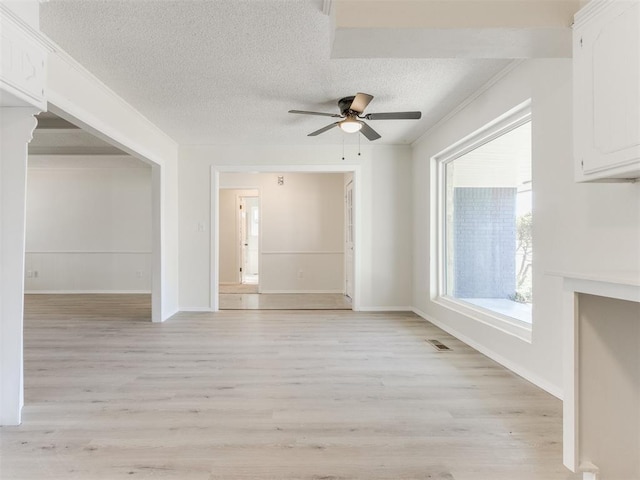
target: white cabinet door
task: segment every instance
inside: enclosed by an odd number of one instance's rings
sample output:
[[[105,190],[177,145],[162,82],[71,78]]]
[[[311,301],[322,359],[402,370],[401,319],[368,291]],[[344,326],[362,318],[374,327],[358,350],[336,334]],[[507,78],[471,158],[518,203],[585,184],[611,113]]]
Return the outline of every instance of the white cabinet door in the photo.
[[[577,180],[584,181],[620,178],[640,178],[640,3],[636,0],[616,0],[610,1],[594,0],[577,14],[574,32],[574,152],[577,164]]]

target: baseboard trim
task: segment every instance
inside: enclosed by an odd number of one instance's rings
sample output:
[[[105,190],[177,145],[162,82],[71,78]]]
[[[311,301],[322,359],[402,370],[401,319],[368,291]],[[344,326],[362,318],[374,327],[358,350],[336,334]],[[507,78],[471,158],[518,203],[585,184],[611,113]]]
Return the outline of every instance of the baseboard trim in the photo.
[[[217,311],[209,307],[180,307],[177,311],[176,313],[183,313],[181,312],[190,313],[208,313],[215,312]]]
[[[177,309],[172,309],[171,313],[166,314],[166,315],[157,322],[153,322],[156,323],[162,323],[167,321],[170,319],[180,311]]]
[[[80,294],[119,294],[123,295],[128,294],[149,294],[153,293],[149,290],[25,290],[23,294],[30,294],[28,295],[37,294],[59,295]]]
[[[331,290],[267,290],[261,289],[260,292],[262,294],[340,294],[344,295],[344,291],[339,289]]]
[[[412,312],[413,308],[409,306],[360,306],[359,311],[368,312]]]
[[[563,399],[563,393],[562,388],[552,384],[525,368],[480,344],[442,322],[430,316],[415,307],[411,310],[417,315],[428,321],[484,355],[500,364],[548,393],[561,400]]]

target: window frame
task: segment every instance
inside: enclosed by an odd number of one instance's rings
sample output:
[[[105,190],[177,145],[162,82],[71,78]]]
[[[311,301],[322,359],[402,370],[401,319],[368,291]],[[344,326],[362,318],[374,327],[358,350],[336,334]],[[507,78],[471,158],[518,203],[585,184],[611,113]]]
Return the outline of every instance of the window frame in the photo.
[[[532,322],[528,323],[492,310],[481,307],[447,295],[446,290],[446,263],[445,237],[447,227],[444,223],[446,218],[446,165],[476,149],[527,123],[531,122],[533,127],[531,109],[531,98],[524,102],[465,137],[449,146],[432,157],[432,163],[435,167],[435,180],[432,184],[436,191],[435,214],[435,220],[432,235],[436,243],[436,287],[431,300],[435,303],[530,343],[532,338],[533,316],[534,309],[532,304]]]

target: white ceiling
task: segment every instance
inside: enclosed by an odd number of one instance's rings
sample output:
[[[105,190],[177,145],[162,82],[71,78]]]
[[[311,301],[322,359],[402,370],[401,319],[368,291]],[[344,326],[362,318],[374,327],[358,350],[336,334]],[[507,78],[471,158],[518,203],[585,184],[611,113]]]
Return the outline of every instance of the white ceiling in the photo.
[[[343,134],[338,128],[314,138],[305,135],[334,121],[330,118],[287,114],[289,109],[310,110],[338,113],[337,102],[339,98],[362,91],[375,96],[366,113],[419,110],[424,114],[422,120],[370,121],[370,125],[383,136],[376,144],[409,144],[507,65],[510,60],[380,58],[358,59],[331,59],[331,18],[322,13],[322,0],[220,0],[198,1],[133,0],[123,1],[52,0],[41,4],[41,30],[128,102],[180,144],[300,144],[355,143],[358,136]]]

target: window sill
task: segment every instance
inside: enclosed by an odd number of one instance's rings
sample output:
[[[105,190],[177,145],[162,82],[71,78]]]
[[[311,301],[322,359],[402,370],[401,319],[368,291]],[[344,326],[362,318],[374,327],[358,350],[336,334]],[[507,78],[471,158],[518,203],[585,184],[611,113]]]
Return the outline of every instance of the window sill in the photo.
[[[446,296],[436,296],[433,301],[437,304],[470,318],[492,327],[505,333],[520,339],[528,343],[532,343],[532,324],[501,314],[461,300]]]

